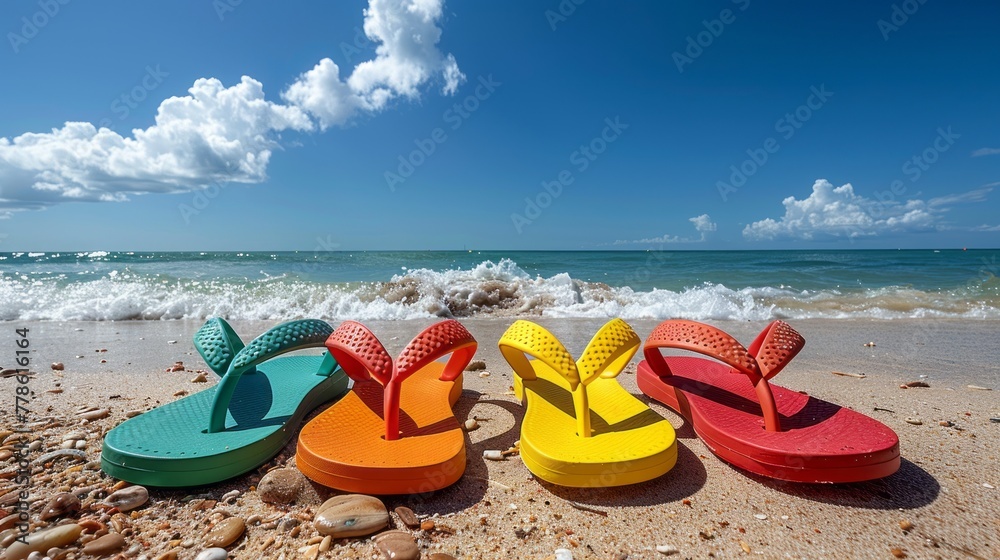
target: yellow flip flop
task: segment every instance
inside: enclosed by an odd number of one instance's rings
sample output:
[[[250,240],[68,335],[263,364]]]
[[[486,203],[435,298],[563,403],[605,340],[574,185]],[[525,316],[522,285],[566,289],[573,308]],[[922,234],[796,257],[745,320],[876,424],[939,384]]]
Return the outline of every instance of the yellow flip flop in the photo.
[[[517,320],[498,341],[501,352],[514,371],[515,394],[527,407],[521,428],[520,454],[529,471],[543,480],[563,486],[580,487],[602,487],[626,485],[646,481],[664,474],[674,466],[677,456],[675,432],[670,423],[629,393],[614,379],[628,363],[639,347],[640,339],[628,324],[620,319],[613,319],[604,325],[588,344],[579,360],[575,361],[555,336],[541,326],[525,320]]]

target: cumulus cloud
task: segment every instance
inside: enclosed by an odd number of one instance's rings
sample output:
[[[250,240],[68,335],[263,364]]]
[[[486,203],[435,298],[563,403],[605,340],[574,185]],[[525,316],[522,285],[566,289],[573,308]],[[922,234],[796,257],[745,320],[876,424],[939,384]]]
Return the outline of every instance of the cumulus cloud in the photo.
[[[1000,148],[993,148],[986,147],[975,150],[971,153],[972,157],[978,157],[992,155],[1000,155]]]
[[[442,33],[436,22],[442,17],[442,0],[413,0],[407,3],[396,0],[371,0],[369,8],[365,12],[364,30],[369,39],[378,43],[375,59],[360,63],[345,81],[341,79],[339,66],[328,58],[323,59],[311,70],[303,74],[281,95],[285,100],[304,108],[317,118],[322,128],[344,124],[358,111],[375,112],[384,109],[388,102],[397,97],[415,98],[419,96],[419,87],[436,75],[440,75],[443,80],[442,93],[452,95],[465,78],[452,54],[445,55],[436,48]]]
[[[442,93],[452,95],[465,78],[452,55],[439,52],[443,0],[371,0],[364,14],[364,31],[377,46],[374,59],[359,63],[345,79],[331,59],[324,59],[296,79],[281,95],[285,103],[266,100],[262,83],[245,76],[238,84],[227,87],[214,77],[196,80],[186,96],[171,97],[160,104],[153,125],[127,136],[83,122],[70,122],[49,132],[27,133],[12,138],[0,137],[0,210],[36,209],[67,201],[123,201],[131,194],[183,192],[203,188],[215,182],[263,182],[272,153],[281,146],[282,131],[308,132],[346,123],[358,115],[382,111],[394,98],[418,99],[421,87],[436,77],[443,81]]]
[[[713,222],[708,214],[703,214],[698,216],[690,218],[688,221],[694,224],[695,230],[701,235],[698,237],[685,237],[676,235],[666,234],[658,237],[633,240],[617,240],[612,245],[643,244],[661,244],[684,243],[694,243],[706,241],[708,233],[713,232],[717,230],[717,224]]]
[[[882,200],[872,199],[856,194],[851,184],[835,187],[826,180],[820,179],[813,184],[811,195],[801,201],[790,195],[782,201],[785,211],[784,215],[778,219],[768,218],[746,225],[742,235],[749,240],[797,239],[810,240],[824,238],[863,238],[891,232],[909,232],[932,231],[946,227],[942,222],[943,214],[954,204],[983,201],[994,186],[989,186],[964,193],[935,198],[928,201],[917,199],[898,201],[891,197],[886,197]]]

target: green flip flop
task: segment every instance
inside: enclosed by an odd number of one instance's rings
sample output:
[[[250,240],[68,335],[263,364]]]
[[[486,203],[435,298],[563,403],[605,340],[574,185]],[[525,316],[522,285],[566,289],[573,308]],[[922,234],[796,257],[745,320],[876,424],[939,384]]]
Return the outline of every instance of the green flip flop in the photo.
[[[309,348],[322,348],[332,329],[326,322],[318,320],[297,320],[276,326],[245,346],[230,326],[221,317],[209,320],[195,335],[194,344],[208,365],[221,379],[217,386],[164,405],[124,422],[107,433],[102,447],[101,468],[112,477],[138,484],[165,487],[194,486],[218,482],[252,470],[277,454],[293,437],[305,415],[318,406],[343,395],[348,390],[348,378],[329,353],[318,356],[277,356],[289,352]]]

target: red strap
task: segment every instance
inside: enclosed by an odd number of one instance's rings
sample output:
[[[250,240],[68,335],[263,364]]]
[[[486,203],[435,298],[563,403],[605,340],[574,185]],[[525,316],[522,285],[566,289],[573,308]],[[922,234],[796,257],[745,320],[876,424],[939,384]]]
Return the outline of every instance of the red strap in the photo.
[[[360,322],[348,321],[341,324],[326,341],[327,348],[347,374],[357,382],[364,382],[373,378],[383,386],[383,416],[386,428],[385,440],[399,440],[399,413],[400,391],[403,380],[430,363],[449,353],[453,353],[440,378],[444,381],[451,381],[458,377],[471,360],[477,348],[477,343],[470,333],[456,320],[446,320],[430,326],[420,333],[407,345],[394,364],[384,347],[374,334]]]
[[[329,337],[326,342],[326,346],[343,370],[354,380],[360,382],[367,381],[372,377],[385,387],[393,377],[393,364],[391,358],[375,335],[363,324],[353,321],[346,321],[339,326]]]
[[[394,377],[401,381],[410,375],[449,353],[453,353],[439,379],[446,381],[452,381],[460,375],[471,360],[477,348],[477,341],[462,324],[455,320],[449,319],[430,326],[420,333],[408,344],[397,358]]]
[[[751,377],[759,377],[759,369],[756,361],[742,344],[728,334],[715,327],[694,321],[682,320],[668,320],[659,324],[648,337],[644,345],[644,355],[654,372],[661,376],[671,375],[658,348],[676,348],[700,353],[718,360]]]
[[[718,360],[732,367],[737,372],[745,374],[753,385],[761,408],[766,431],[780,431],[780,424],[776,405],[767,380],[761,375],[759,365],[750,352],[731,336],[717,328],[699,322],[683,320],[667,320],[657,326],[644,344],[644,355],[652,370],[661,377],[668,377],[671,373],[659,349],[664,348],[675,348],[696,352]]]
[[[790,360],[796,356],[805,344],[804,338],[788,324],[780,320],[773,322],[761,331],[749,348],[749,353],[755,356],[761,373],[765,379],[771,379],[781,371]]]

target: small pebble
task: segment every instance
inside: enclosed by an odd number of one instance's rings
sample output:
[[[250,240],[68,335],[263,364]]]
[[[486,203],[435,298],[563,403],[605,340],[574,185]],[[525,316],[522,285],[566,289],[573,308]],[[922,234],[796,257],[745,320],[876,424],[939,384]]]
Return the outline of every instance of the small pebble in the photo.
[[[428,519],[421,522],[419,526],[421,530],[425,531],[429,531],[434,529],[436,525],[433,520]]]
[[[105,408],[101,409],[93,410],[78,414],[80,417],[87,420],[94,420],[106,418],[109,414],[109,410]]]
[[[245,521],[239,517],[231,517],[223,520],[218,523],[208,532],[203,540],[205,546],[212,547],[225,547],[230,545],[236,541],[245,532]]]
[[[61,362],[56,362],[51,364],[51,369],[53,370],[60,371],[64,370],[64,364]]]
[[[991,484],[987,483],[983,483],[982,486],[988,489],[994,489],[995,487]]]
[[[922,421],[916,418],[909,417],[905,419],[906,422],[912,425],[922,425],[923,423]]]
[[[203,383],[207,382],[207,378],[205,374],[203,373],[198,373],[195,377],[191,379],[192,384],[193,383]]]
[[[480,378],[483,378],[490,377],[491,374],[490,373],[486,371],[483,371],[478,374]]]
[[[907,520],[904,520],[899,522],[899,525],[902,531],[911,531],[914,527],[913,523]]]
[[[83,553],[95,556],[105,556],[117,551],[124,547],[125,543],[125,539],[121,534],[115,533],[110,533],[97,538],[87,543],[82,550]]]
[[[228,556],[227,549],[216,547],[203,550],[195,557],[195,560],[226,560]]]
[[[46,529],[29,534],[23,541],[16,541],[7,547],[0,558],[9,559],[25,559],[30,553],[46,551],[54,547],[61,547],[75,542],[82,532],[82,527],[77,524],[69,524]]]
[[[120,511],[125,512],[132,510],[141,506],[147,502],[149,498],[148,490],[142,486],[137,485],[124,488],[113,493],[106,498],[104,502],[108,506],[116,508]]]
[[[434,553],[429,556],[427,560],[458,560],[453,556],[447,553],[443,553],[437,552],[439,553]]]
[[[416,541],[410,533],[403,531],[394,531],[383,532],[375,537],[375,543],[377,547],[383,554],[386,559],[399,560],[416,560],[420,558],[420,550]]]
[[[275,504],[289,504],[295,501],[299,494],[304,480],[303,476],[297,469],[285,468],[279,468],[268,472],[262,478],[258,486],[257,492],[263,502]]]
[[[945,420],[939,421],[939,425],[943,427],[951,427],[955,424],[953,422]]]
[[[759,520],[766,520],[768,516],[765,514],[755,514],[754,517]]]
[[[332,545],[332,535],[326,535],[322,540],[319,545],[318,549],[320,553],[324,553],[329,551]]]
[[[677,547],[670,545],[656,545],[656,551],[664,555],[671,555],[676,554],[680,551]]]
[[[355,494],[350,494],[331,497],[317,509],[314,521],[315,528],[322,535],[331,535],[335,538],[369,535],[387,526],[389,519],[388,511],[380,500],[371,496]]]
[[[415,528],[420,526],[420,521],[416,514],[409,508],[404,506],[398,506],[394,511],[400,518],[404,525],[410,528]]]
[[[464,425],[465,431],[473,431],[475,430],[480,426],[475,418],[472,418],[465,421]]]
[[[911,388],[929,388],[930,386],[929,384],[923,381],[913,381],[905,384],[906,387]]]

